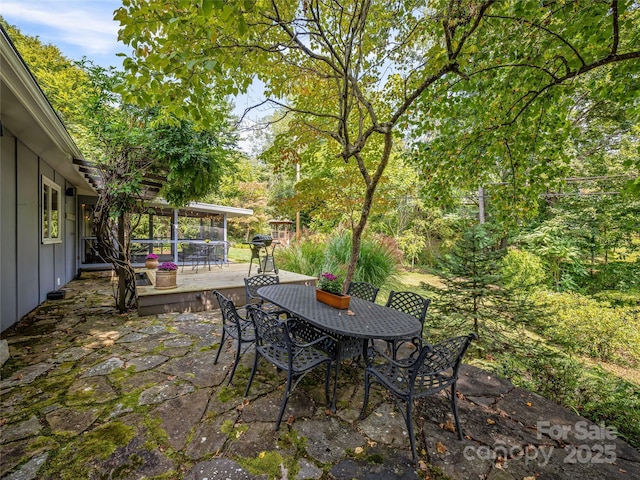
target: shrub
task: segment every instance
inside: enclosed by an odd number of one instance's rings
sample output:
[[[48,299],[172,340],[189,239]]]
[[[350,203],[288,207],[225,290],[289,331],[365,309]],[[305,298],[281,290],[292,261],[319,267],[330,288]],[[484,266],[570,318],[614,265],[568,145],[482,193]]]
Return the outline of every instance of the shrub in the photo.
[[[611,262],[596,266],[591,275],[585,278],[583,283],[587,293],[594,294],[601,291],[606,290],[622,291],[623,292],[635,289],[640,289],[640,261],[632,262],[627,262],[621,261],[619,262]]]
[[[587,355],[603,361],[622,361],[634,364],[640,362],[640,309],[629,307],[616,307],[578,294],[566,293],[547,293],[538,297],[543,299],[549,310],[548,320],[542,326],[544,335],[551,340],[570,349],[574,352]]]
[[[640,422],[628,420],[640,418],[640,398],[638,386],[617,377],[599,367],[587,368],[575,360],[547,350],[535,349],[530,355],[511,355],[498,358],[496,362],[484,366],[509,379],[517,386],[536,392],[545,397],[573,410],[596,423],[615,428],[626,441],[636,448],[640,447]]]
[[[504,285],[515,290],[531,291],[540,288],[546,283],[547,279],[543,262],[539,257],[532,253],[518,249],[511,249],[503,258],[501,262],[501,271]]]
[[[347,232],[343,232],[337,236],[328,239],[322,236],[317,236],[278,250],[276,250],[278,266],[283,269],[311,276],[317,277],[323,272],[327,271],[339,276],[345,276],[351,252],[351,235]],[[400,260],[399,252],[389,237],[377,236],[363,238],[358,262],[353,281],[363,281],[379,286],[393,278],[396,274]]]
[[[326,245],[321,236],[310,239],[306,239],[298,243],[294,243],[287,247],[281,248],[277,248],[275,251],[276,260],[278,267],[288,271],[295,272],[305,275],[317,277],[322,270]]]

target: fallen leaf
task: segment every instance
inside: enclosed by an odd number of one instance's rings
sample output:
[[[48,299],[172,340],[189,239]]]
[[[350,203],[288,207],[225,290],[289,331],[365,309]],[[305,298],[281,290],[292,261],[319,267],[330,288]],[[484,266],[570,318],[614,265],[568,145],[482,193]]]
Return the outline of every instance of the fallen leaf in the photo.
[[[375,411],[375,415],[379,417],[382,417],[382,413],[376,412]]]
[[[354,453],[358,455],[363,453],[364,451],[365,450],[361,447],[356,447],[354,451]]]
[[[355,313],[353,311],[349,310],[347,310],[347,315],[350,316],[355,316]]]
[[[428,466],[426,462],[423,460],[419,460],[418,464],[418,468],[423,471],[427,471],[428,470]]]
[[[293,415],[290,415],[287,420],[287,424],[290,425],[292,425],[294,423],[294,419],[295,420]]]
[[[627,470],[620,468],[619,467],[619,472],[625,474],[623,473],[627,473]]]
[[[536,480],[536,477],[534,476],[527,476],[529,477],[524,477],[523,480]]]
[[[377,444],[377,442],[370,440],[368,440],[367,443],[369,447],[375,447]]]
[[[456,428],[452,421],[448,419],[447,420],[443,426],[442,424],[442,428],[447,431],[454,433],[456,432]]]
[[[438,453],[442,454],[444,453],[448,450],[446,446],[440,442],[437,442],[436,445],[436,449]]]
[[[486,423],[490,425],[494,425],[496,422],[493,420],[489,418],[486,421]]]
[[[325,410],[325,414],[331,416],[332,414],[331,410],[330,408],[326,408]]]
[[[532,402],[528,402],[525,404],[529,407],[531,407],[532,406]]]

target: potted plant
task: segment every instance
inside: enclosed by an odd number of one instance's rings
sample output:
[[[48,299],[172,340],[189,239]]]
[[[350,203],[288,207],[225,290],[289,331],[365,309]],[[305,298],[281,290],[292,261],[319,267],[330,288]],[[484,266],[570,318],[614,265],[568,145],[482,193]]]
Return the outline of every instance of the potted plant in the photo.
[[[342,294],[342,282],[341,278],[329,272],[325,272],[320,275],[316,290],[316,299],[321,302],[339,309],[348,309],[350,302],[350,296],[348,295]]]
[[[149,253],[145,258],[145,267],[148,269],[154,269],[158,268],[159,263],[158,259],[158,255],[154,253]]]
[[[175,263],[171,262],[164,262],[159,265],[157,271],[156,270],[155,287],[157,289],[169,289],[177,287],[177,271],[178,267]]]

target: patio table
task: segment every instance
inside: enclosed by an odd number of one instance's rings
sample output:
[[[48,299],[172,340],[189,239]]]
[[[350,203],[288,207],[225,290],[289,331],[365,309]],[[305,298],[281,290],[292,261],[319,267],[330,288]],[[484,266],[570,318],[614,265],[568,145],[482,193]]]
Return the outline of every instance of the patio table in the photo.
[[[279,284],[260,288],[256,291],[259,296],[328,333],[336,340],[337,351],[333,352],[336,368],[332,408],[335,412],[337,375],[339,362],[344,359],[355,357],[366,352],[368,341],[374,339],[391,340],[401,338],[410,338],[421,334],[421,324],[415,317],[396,310],[351,296],[349,310],[338,310],[316,300],[314,286]]]
[[[195,268],[197,272],[197,267],[202,259],[203,267],[207,265],[209,272],[211,269],[212,258],[213,259],[213,263],[222,268],[224,260],[226,242],[217,240],[206,242],[203,240],[187,240],[180,242],[193,246],[196,250],[191,256],[193,261],[194,257],[197,264],[192,268]]]

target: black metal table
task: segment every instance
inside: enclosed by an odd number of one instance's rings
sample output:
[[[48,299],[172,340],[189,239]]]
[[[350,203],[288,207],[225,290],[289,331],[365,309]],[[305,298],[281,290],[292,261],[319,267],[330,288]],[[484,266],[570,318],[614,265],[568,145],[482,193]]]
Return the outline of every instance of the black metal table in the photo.
[[[315,295],[315,287],[311,286],[278,284],[259,288],[256,292],[259,296],[328,333],[336,340],[337,351],[333,352],[336,363],[336,383],[337,379],[339,360],[355,357],[365,352],[369,340],[376,339],[389,340],[419,336],[422,328],[421,323],[414,317],[405,313],[355,297],[351,297],[349,310],[339,310],[317,301]],[[335,382],[332,408],[335,412]]]

